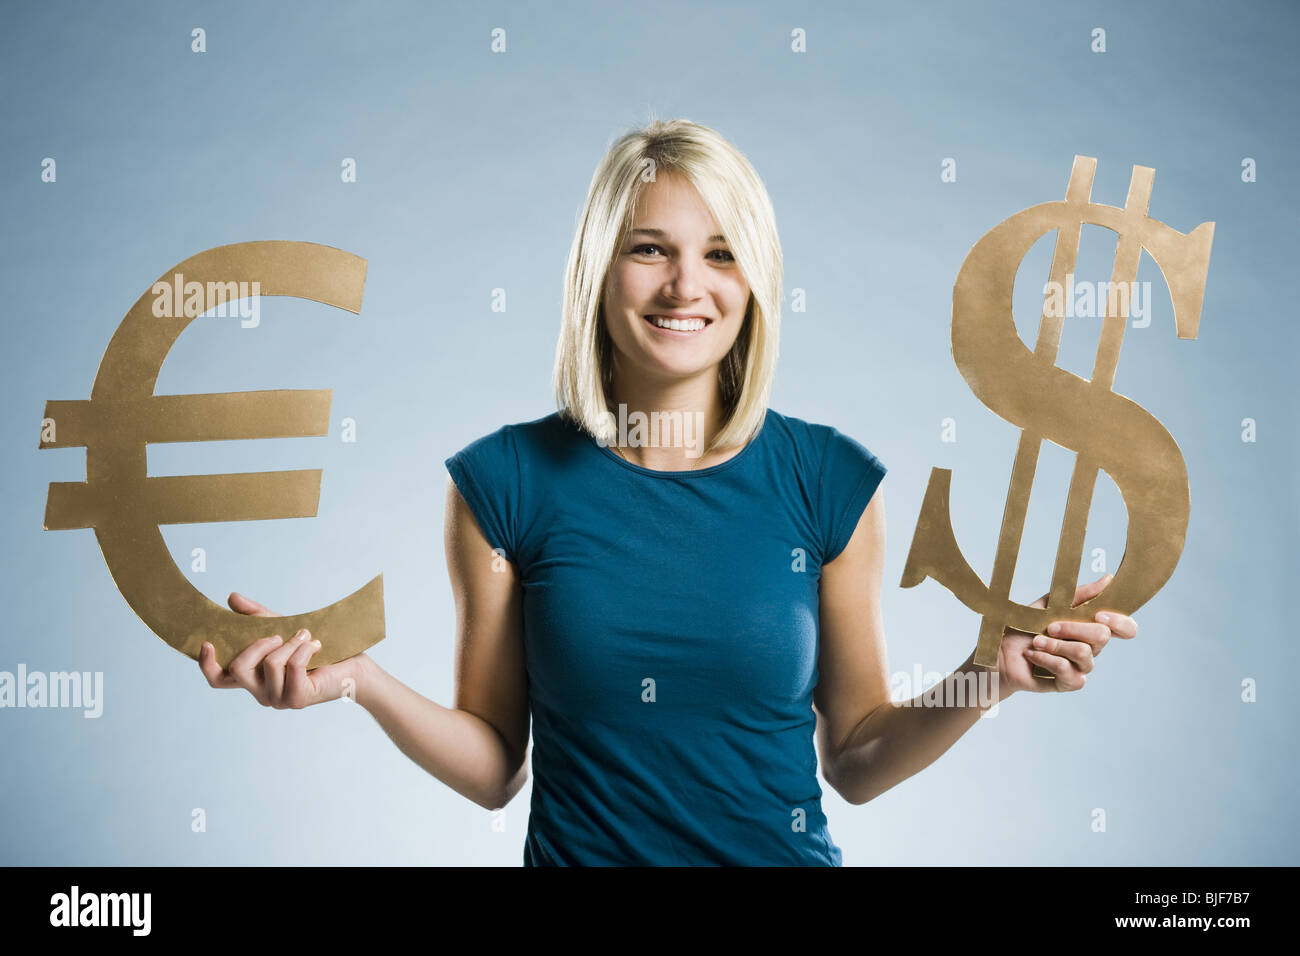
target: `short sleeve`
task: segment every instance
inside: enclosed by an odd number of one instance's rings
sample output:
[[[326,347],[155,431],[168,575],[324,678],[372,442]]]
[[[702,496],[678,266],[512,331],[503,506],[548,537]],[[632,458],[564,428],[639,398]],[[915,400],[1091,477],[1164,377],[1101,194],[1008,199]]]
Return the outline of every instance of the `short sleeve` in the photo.
[[[829,563],[841,553],[847,545],[864,511],[888,470],[877,456],[857,441],[832,427],[826,425],[827,437],[822,457],[819,484],[819,519],[823,534],[823,564]]]
[[[493,549],[501,548],[507,559],[514,562],[516,557],[520,476],[517,448],[511,426],[507,425],[497,431],[478,439],[444,461],[447,470],[474,516],[485,538]]]

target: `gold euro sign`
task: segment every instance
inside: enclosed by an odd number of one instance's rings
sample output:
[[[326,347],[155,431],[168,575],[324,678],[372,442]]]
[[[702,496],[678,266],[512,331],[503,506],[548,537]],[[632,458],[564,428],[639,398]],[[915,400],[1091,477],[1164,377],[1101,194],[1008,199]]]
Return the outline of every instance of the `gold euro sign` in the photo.
[[[50,483],[44,523],[45,530],[93,528],[112,578],[131,608],[153,632],[175,649],[197,660],[202,643],[210,640],[223,667],[253,641],[280,632],[286,639],[304,627],[323,645],[312,658],[313,668],[358,654],[384,637],[382,574],[338,602],[312,612],[279,617],[244,616],[212,602],[191,584],[172,560],[158,525],[316,516],[322,470],[309,470],[159,477],[147,477],[146,443],[319,436],[328,434],[331,390],[290,390],[174,395],[153,395],[161,364],[194,315],[158,316],[152,290],[140,297],[118,326],[103,357],[88,401],[48,401],[44,417],[54,428],[44,428],[39,448],[86,447],[86,481]],[[166,286],[175,273],[216,292],[216,305],[237,298],[240,284],[246,282],[261,293],[309,299],[359,314],[367,265],[362,258],[327,246],[290,240],[234,243],[208,250],[181,262],[158,280]]]
[[[1128,317],[1128,297],[1112,294],[1119,283],[1131,290],[1143,248],[1152,256],[1169,285],[1178,338],[1196,338],[1215,224],[1207,221],[1185,235],[1147,216],[1155,170],[1135,165],[1124,209],[1090,201],[1097,160],[1076,155],[1065,200],[1033,206],[1003,221],[978,240],[963,262],[954,287],[951,339],[955,363],[976,396],[995,413],[1022,429],[1012,471],[991,581],[986,586],[966,561],[954,536],[949,507],[950,470],[933,467],[900,585],[912,588],[929,576],[953,592],[964,605],[983,615],[974,661],[982,667],[995,667],[1005,627],[1044,635],[1051,620],[1092,621],[1100,609],[1131,615],[1149,600],[1173,574],[1184,544],[1190,504],[1186,467],[1176,442],[1161,423],[1135,402],[1111,390]],[[1060,290],[1075,269],[1081,226],[1087,222],[1118,233],[1113,269],[1092,377],[1089,381],[1055,365],[1062,329],[1062,309],[1044,307],[1035,348],[1031,351],[1018,336],[1012,311],[1013,287],[1020,262],[1035,242],[1049,231],[1057,231],[1048,289]],[[1077,452],[1046,608],[1018,605],[1009,595],[1042,440]],[[1105,470],[1119,488],[1129,516],[1125,552],[1110,584],[1095,597],[1072,608],[1097,471]],[[1035,666],[1034,674],[1051,678],[1051,672]]]

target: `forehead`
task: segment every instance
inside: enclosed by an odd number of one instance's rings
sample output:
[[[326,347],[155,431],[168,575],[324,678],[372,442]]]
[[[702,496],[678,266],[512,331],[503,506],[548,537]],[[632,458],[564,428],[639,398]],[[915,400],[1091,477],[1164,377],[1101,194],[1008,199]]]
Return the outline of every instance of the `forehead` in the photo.
[[[672,228],[717,231],[717,224],[709,208],[692,183],[682,176],[673,174],[659,174],[654,181],[644,184],[637,202],[633,226],[652,226],[663,230]]]

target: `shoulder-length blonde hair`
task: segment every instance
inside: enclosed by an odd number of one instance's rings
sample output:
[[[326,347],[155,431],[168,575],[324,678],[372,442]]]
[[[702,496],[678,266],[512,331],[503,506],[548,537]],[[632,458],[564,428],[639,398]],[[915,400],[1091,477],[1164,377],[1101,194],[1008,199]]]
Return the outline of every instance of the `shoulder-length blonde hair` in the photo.
[[[613,143],[595,171],[567,261],[561,330],[556,353],[554,382],[558,411],[598,440],[609,444],[616,440],[611,399],[612,345],[604,320],[601,301],[608,272],[633,223],[632,219],[643,185],[663,173],[680,174],[694,186],[719,225],[751,291],[742,327],[731,350],[720,364],[719,375],[723,405],[723,424],[706,452],[745,444],[762,424],[769,399],[778,350],[783,264],[773,208],[764,184],[745,156],[715,130],[683,119],[658,121],[624,134]]]

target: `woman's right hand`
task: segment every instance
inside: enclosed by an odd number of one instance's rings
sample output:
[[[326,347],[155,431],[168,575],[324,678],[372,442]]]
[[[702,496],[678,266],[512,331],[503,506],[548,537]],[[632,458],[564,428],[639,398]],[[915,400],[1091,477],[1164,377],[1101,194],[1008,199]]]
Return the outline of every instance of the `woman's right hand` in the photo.
[[[263,705],[278,709],[297,709],[343,696],[345,690],[354,701],[362,654],[333,664],[320,666],[308,673],[307,666],[312,656],[321,646],[304,628],[287,642],[278,634],[255,641],[235,657],[224,670],[217,662],[213,646],[205,641],[199,655],[200,668],[211,687],[222,689],[245,688]],[[275,613],[235,591],[228,598],[229,606],[238,613],[264,617],[276,617]]]

